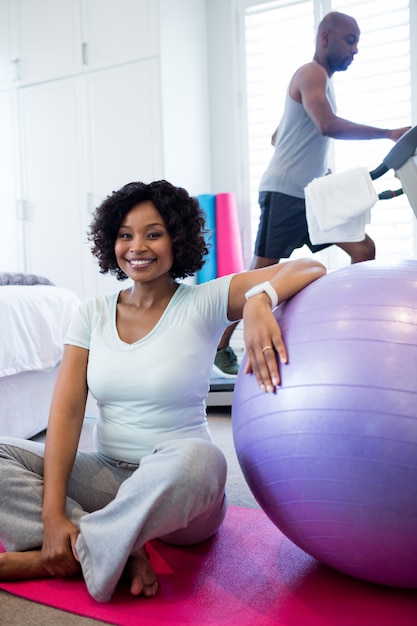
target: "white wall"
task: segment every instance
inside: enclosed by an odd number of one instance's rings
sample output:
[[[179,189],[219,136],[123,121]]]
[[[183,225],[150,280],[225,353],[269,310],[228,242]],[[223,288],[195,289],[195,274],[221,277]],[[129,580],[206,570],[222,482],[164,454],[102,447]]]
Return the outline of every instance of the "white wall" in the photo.
[[[237,0],[160,0],[160,50],[162,103],[164,176],[171,182],[186,187],[192,194],[232,192],[236,193],[246,265],[250,263],[250,226],[249,185],[247,167],[247,135],[241,130],[246,128],[246,107],[241,105],[245,102],[246,95],[242,90],[244,69],[238,56],[236,42],[240,17]]]
[[[211,193],[211,168],[210,159],[211,143],[209,119],[209,98],[206,23],[206,0],[160,0],[160,58],[162,105],[162,125],[164,172],[165,178],[174,184],[185,187],[191,194]]]
[[[211,152],[212,187],[213,193],[232,192],[236,194],[242,237],[245,267],[249,266],[251,254],[250,245],[250,225],[249,180],[247,156],[248,150],[246,107],[245,103],[246,99],[243,61],[238,52],[242,48],[237,45],[240,34],[243,30],[241,26],[243,15],[238,0],[206,0],[207,14],[210,100]]]
[[[160,0],[160,48],[164,158],[164,169],[167,180],[184,186],[193,193],[218,193],[228,191],[240,193],[241,179],[239,168],[239,156],[241,149],[239,103],[237,95],[238,65],[236,57],[236,13],[234,0]],[[193,167],[183,168],[183,163],[189,161],[189,153],[195,155]]]

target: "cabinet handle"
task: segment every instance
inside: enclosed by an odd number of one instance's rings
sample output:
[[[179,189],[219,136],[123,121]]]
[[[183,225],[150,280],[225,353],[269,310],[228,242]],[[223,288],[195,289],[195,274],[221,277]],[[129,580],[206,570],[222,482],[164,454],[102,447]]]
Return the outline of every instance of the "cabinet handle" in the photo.
[[[87,212],[89,216],[93,215],[94,212],[96,207],[95,206],[95,197],[94,193],[90,192],[88,193],[87,194]]]
[[[16,203],[16,211],[17,219],[20,221],[26,221],[27,219],[27,202],[24,200],[17,200]]]
[[[82,61],[84,65],[88,65],[88,44],[86,43],[82,43]]]
[[[12,79],[13,81],[17,81],[21,79],[21,63],[19,58],[11,60],[12,70]]]

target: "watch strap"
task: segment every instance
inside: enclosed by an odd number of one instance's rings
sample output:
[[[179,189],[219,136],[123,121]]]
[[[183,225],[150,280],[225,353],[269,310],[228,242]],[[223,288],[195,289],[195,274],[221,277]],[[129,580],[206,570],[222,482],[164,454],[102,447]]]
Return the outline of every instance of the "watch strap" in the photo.
[[[276,291],[269,281],[266,281],[257,285],[256,285],[247,291],[245,294],[246,300],[254,296],[264,292],[268,295],[271,301],[271,308],[274,309],[278,304],[278,295]]]

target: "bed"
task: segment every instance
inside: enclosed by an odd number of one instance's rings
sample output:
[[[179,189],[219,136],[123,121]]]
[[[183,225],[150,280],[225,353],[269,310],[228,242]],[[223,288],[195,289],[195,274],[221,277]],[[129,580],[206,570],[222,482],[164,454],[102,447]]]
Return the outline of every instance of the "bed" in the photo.
[[[0,345],[0,435],[29,438],[46,429],[52,392],[63,350],[63,339],[69,323],[79,303],[79,297],[70,290],[53,285],[47,278],[30,274],[0,273],[0,318],[1,322]]]

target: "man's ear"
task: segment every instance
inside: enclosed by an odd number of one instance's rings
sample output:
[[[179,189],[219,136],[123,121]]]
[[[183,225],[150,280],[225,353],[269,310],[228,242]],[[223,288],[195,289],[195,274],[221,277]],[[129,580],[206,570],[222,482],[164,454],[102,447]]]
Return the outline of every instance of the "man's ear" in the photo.
[[[324,29],[320,35],[320,42],[323,48],[327,48],[329,43],[330,35],[329,31]]]

